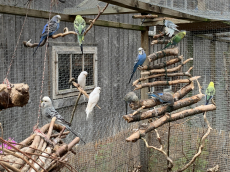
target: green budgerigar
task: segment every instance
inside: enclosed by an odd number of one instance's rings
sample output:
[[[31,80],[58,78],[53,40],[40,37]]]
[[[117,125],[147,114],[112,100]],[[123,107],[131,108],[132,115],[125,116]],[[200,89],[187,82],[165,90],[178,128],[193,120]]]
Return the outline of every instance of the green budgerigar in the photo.
[[[83,47],[82,43],[84,40],[84,33],[86,29],[86,23],[84,19],[79,15],[77,15],[74,22],[74,27],[75,31],[78,35],[77,34],[78,40],[78,42],[80,46],[82,54],[83,54]]]
[[[180,32],[170,39],[170,41],[165,47],[163,50],[169,47],[169,46],[178,44],[185,36],[186,35],[186,31],[182,31]]]
[[[206,90],[205,95],[205,105],[208,105],[210,100],[212,99],[215,94],[215,90],[214,83],[212,82],[210,82]]]

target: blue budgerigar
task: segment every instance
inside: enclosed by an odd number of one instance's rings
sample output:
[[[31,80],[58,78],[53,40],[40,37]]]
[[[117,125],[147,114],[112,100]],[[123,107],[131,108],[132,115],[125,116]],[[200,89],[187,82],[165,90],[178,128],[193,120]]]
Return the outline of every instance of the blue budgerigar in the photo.
[[[164,19],[163,22],[164,26],[165,24],[165,29],[166,35],[169,35],[167,36],[172,37],[172,36],[176,30],[177,31],[179,32],[179,30],[175,27],[179,27],[171,21],[167,20]]]
[[[140,47],[139,50],[138,48],[139,53],[136,60],[134,64],[133,71],[130,78],[129,83],[130,83],[133,76],[135,72],[139,66],[143,66],[142,65],[146,59],[146,54],[144,50],[142,50],[144,49]]]
[[[163,93],[161,92],[157,93],[159,92],[152,92],[154,93],[149,93],[149,96],[152,97],[153,97],[160,101],[160,102],[164,104],[164,103],[168,103],[171,107],[174,103],[174,99],[172,94],[168,92],[163,92]]]
[[[84,33],[86,29],[86,23],[84,19],[79,15],[77,15],[74,21],[74,27],[75,31],[77,34],[79,46],[80,46],[82,53],[83,55],[83,46],[82,42],[84,41]]]
[[[55,15],[51,20],[47,22],[47,23],[44,27],[42,33],[40,37],[40,41],[38,45],[33,54],[34,55],[40,45],[47,37],[47,36],[51,37],[50,36],[54,35],[55,32],[59,29],[60,25],[59,23],[60,23],[61,16],[59,15]]]

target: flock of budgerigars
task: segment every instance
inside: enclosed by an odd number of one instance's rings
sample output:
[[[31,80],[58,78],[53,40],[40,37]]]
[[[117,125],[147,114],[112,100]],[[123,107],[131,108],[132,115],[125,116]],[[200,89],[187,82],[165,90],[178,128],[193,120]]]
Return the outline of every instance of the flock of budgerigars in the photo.
[[[50,120],[55,116],[58,123],[64,126],[74,134],[77,136],[71,129],[69,123],[57,112],[53,106],[50,98],[46,96],[42,99],[41,107],[43,116]],[[186,36],[186,31],[180,31],[176,28],[177,26],[172,22],[168,20],[162,20],[165,27],[165,33],[170,37],[172,37],[169,42],[164,48],[165,49],[172,45],[176,45]],[[61,15],[55,15],[44,27],[42,33],[40,41],[37,47],[34,52],[35,53],[41,43],[48,37],[53,36],[60,27],[60,23]],[[83,46],[82,42],[84,41],[84,33],[86,29],[86,23],[84,19],[79,15],[77,15],[74,22],[74,28],[77,34],[79,45],[83,55]],[[87,120],[94,107],[98,103],[100,95],[101,87],[97,87],[90,93],[86,111],[87,116],[86,118]],[[149,96],[157,98],[160,102],[164,103],[168,103],[170,106],[174,103],[172,94],[165,92],[154,92],[149,94]],[[146,59],[146,54],[144,50],[140,47],[137,52],[139,52],[132,71],[131,76],[129,80],[129,84],[131,82],[132,78],[138,67],[142,66]],[[206,91],[206,101],[206,106],[213,97],[215,93],[214,83],[211,81]],[[87,71],[82,71],[78,77],[78,83],[84,90],[86,83]],[[129,103],[133,101],[137,101],[138,98],[134,92],[130,92],[125,96],[124,100]],[[175,32],[175,31],[179,32],[173,36]]]

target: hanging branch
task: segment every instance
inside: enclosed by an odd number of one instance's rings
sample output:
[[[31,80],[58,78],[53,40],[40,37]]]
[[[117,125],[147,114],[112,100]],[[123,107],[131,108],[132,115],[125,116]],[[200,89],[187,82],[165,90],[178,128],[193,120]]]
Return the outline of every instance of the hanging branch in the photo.
[[[82,94],[82,92],[79,93],[79,94],[76,102],[73,110],[71,115],[70,124],[72,124],[72,121],[77,107],[79,101]]]
[[[163,76],[166,76],[167,74],[167,77],[183,76],[192,77],[191,73],[190,75],[190,71],[194,68],[192,67],[190,67],[188,71],[183,73],[182,72],[180,73],[169,73],[165,74],[167,73],[153,75],[147,76],[143,76],[143,77],[138,79],[133,82],[133,84],[134,86],[138,84],[138,82],[144,81],[151,78],[155,78]]]
[[[140,70],[147,70],[156,69],[160,69],[171,65],[181,61],[183,60],[183,55],[179,56],[177,58],[171,59],[169,61],[162,63],[161,63],[154,65],[155,64],[145,65],[144,66],[137,68]]]
[[[160,51],[159,51],[155,53],[151,54],[148,56],[147,57],[150,63],[151,62],[152,62],[158,59],[169,56],[178,56],[179,51],[178,48],[179,47],[175,47],[173,48],[167,49]]]
[[[135,90],[141,89],[147,87],[160,86],[158,85],[162,86],[167,85],[172,85],[184,83],[190,83],[190,82],[195,80],[201,77],[202,76],[197,76],[193,77],[189,79],[174,80],[172,81],[157,81],[150,83],[145,83],[137,85],[134,86],[137,87],[133,90]]]
[[[155,130],[157,137],[158,140],[160,144],[160,148],[155,147],[153,146],[149,146],[146,140],[147,139],[141,138],[145,143],[147,148],[151,148],[156,150],[162,153],[163,153],[166,158],[170,163],[169,162],[168,169],[171,170],[172,169],[174,165],[173,166],[173,161],[167,154],[163,149],[163,145],[161,139],[157,130],[155,128]]]
[[[138,100],[140,101],[130,103],[129,106],[134,110],[135,110],[143,106],[145,106],[145,108],[150,108],[155,106],[161,104],[158,100],[157,102],[156,99],[152,98],[153,99]],[[182,98],[186,95],[192,90],[194,89],[194,85],[192,81],[191,83],[186,85],[178,91],[175,93],[174,93],[173,97],[175,101],[177,101]]]
[[[127,142],[135,142],[141,137],[145,136],[145,134],[169,122],[170,122],[185,118],[191,116],[201,113],[205,112],[206,111],[211,111],[216,110],[216,106],[212,104],[208,105],[203,105],[196,107],[192,109],[188,109],[183,111],[172,114],[171,115],[167,114],[165,115],[153,122],[149,123],[149,126],[144,130],[139,130],[139,132],[136,132],[131,135],[131,136],[126,139]]]
[[[151,45],[160,44],[167,44],[171,41],[169,40],[153,40],[151,43]]]
[[[183,99],[176,102],[174,102],[173,106],[165,105],[158,108],[153,108],[155,109],[150,110],[140,113],[134,115],[130,114],[128,115],[124,115],[123,118],[129,123],[134,122],[151,118],[156,117],[162,116],[163,115],[167,112],[171,112],[182,108],[185,107],[189,106],[196,103],[200,101],[204,96],[203,94],[197,94],[199,95],[194,95],[194,96]],[[158,100],[154,100],[157,101],[157,104],[161,104],[162,103],[158,103]]]
[[[176,67],[168,69],[154,69],[149,71],[141,72],[142,75],[150,75],[156,73],[167,73],[165,72],[170,73],[180,70],[187,62],[188,64],[188,62],[193,60],[193,58],[190,58],[186,60]]]
[[[219,170],[219,165],[214,166],[216,167],[210,168],[206,171],[208,172],[218,172]]]
[[[133,15],[132,18],[135,19],[151,19],[158,18],[158,15],[154,15],[150,14],[152,15]]]
[[[22,107],[28,103],[29,97],[29,86],[27,84],[21,83],[19,84],[13,84],[13,87],[11,89],[7,89],[7,86],[4,84],[0,84],[0,88],[2,91],[0,93],[0,110],[9,108],[17,106],[18,107]]]
[[[78,34],[74,31],[69,31],[67,27],[65,27],[63,31],[63,33],[55,34],[57,35],[53,35],[49,38],[55,39],[59,37],[65,37],[67,35],[72,34],[76,35]],[[98,14],[95,19],[91,21],[90,19],[90,23],[91,22],[89,26],[84,33],[84,37],[86,34],[92,27],[95,22],[105,10],[107,8],[108,4],[102,9],[104,10],[100,10],[100,8],[98,5],[98,10],[99,10]],[[39,43],[31,43],[31,39],[28,41],[23,41],[24,46],[27,47],[34,48],[32,47],[37,47]],[[39,47],[40,47],[44,46],[47,40],[46,38],[40,45]]]
[[[153,36],[153,39],[156,40],[159,38],[163,37],[167,34],[163,32],[161,32],[161,33]]]
[[[72,78],[69,80],[69,84],[71,84],[71,83],[83,94],[89,99],[89,95],[83,90],[85,89],[82,89],[80,85],[78,83],[74,82],[75,80],[76,79]],[[101,109],[97,104],[96,106],[100,109]]]
[[[92,27],[95,22],[105,10],[108,6],[110,4],[107,3],[105,7],[101,10],[99,6],[97,4],[98,10],[98,14],[94,20],[90,21],[90,25],[89,26],[84,33],[84,37],[86,34]]]

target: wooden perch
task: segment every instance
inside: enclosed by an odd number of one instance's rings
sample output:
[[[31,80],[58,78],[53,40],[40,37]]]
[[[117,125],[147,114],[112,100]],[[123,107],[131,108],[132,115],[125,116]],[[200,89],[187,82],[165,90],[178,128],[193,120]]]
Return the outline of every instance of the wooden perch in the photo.
[[[137,85],[134,86],[137,87],[133,90],[136,90],[141,89],[147,87],[159,86],[160,84],[160,86],[167,85],[172,85],[184,83],[190,83],[190,82],[195,80],[199,78],[200,78],[200,76],[196,76],[194,77],[193,77],[189,79],[174,80],[172,81],[157,81],[150,83],[145,83]]]
[[[208,172],[219,172],[219,165],[214,166],[216,167],[210,168],[206,171]]]
[[[29,87],[28,85],[23,83],[18,83],[20,84],[13,84],[13,88],[9,89],[6,88],[8,87],[4,84],[0,84],[0,90],[3,90],[0,93],[0,110],[9,108],[14,107],[22,107],[28,103],[29,97]]]
[[[92,27],[95,22],[105,10],[108,6],[110,4],[107,3],[105,7],[101,10],[99,6],[97,4],[98,10],[98,14],[94,20],[92,20],[90,25],[86,30],[84,33],[84,37],[86,34]]]
[[[151,108],[157,105],[162,104],[154,98],[150,98],[152,99],[138,100],[140,101],[130,103],[130,109],[131,107],[134,111],[135,110],[143,106],[145,106],[145,108]],[[174,100],[176,101],[182,98],[186,95],[192,90],[194,89],[194,83],[192,82],[189,84],[188,84],[182,88],[173,95]]]
[[[203,94],[199,94],[197,95],[183,99],[180,100],[176,102],[173,103],[175,104],[171,107],[167,105],[159,107],[160,108],[155,108],[151,110],[146,111],[141,113],[139,113],[135,115],[134,116],[130,114],[128,115],[124,115],[123,118],[129,123],[142,120],[151,118],[156,117],[162,116],[163,115],[167,112],[171,112],[179,109],[185,107],[189,106],[196,103],[200,101],[204,96]]]
[[[181,61],[183,60],[183,55],[182,55],[180,56],[179,56],[176,58],[170,60],[164,63],[155,64],[154,66],[154,64],[146,65],[143,66],[138,68],[140,70],[147,70],[156,69],[160,69],[171,65]]]
[[[139,130],[139,132],[136,132],[131,135],[131,136],[126,139],[127,142],[135,142],[142,137],[146,135],[145,134],[169,122],[174,121],[185,118],[191,116],[201,113],[205,112],[206,111],[211,111],[216,110],[216,106],[212,104],[208,105],[203,105],[196,107],[192,109],[188,109],[183,111],[172,114],[171,115],[167,114],[163,116],[157,120],[153,122],[149,123],[149,125],[146,129],[142,130]]]
[[[133,84],[134,86],[138,84],[138,82],[140,82],[151,78],[155,78],[163,76],[166,76],[166,73],[162,73],[164,74],[159,74],[147,76],[143,76],[143,77],[138,79],[133,82]],[[192,77],[191,73],[190,75],[190,72],[193,68],[194,67],[190,67],[190,68],[187,72],[183,73],[182,72],[180,73],[167,73],[167,77],[183,76]]]
[[[158,69],[154,69],[149,71],[143,72],[140,73],[143,75],[148,75],[156,73],[166,73],[166,70],[167,70],[167,73],[171,73],[179,70],[188,62],[194,59],[192,58],[190,58],[186,60],[176,67],[168,69]]]
[[[151,54],[148,56],[147,57],[150,63],[151,62],[161,58],[169,56],[178,56],[179,51],[178,48],[179,47],[175,47],[173,48],[167,49],[160,51],[159,51],[155,53]]]
[[[158,18],[158,15],[133,15],[132,18],[135,19],[151,19]]]
[[[153,39],[156,40],[161,37],[163,37],[167,34],[162,32],[161,33],[153,36]]]
[[[151,43],[151,45],[160,44],[167,44],[171,41],[169,40],[153,40]]]
[[[71,78],[69,82],[70,83],[71,83],[83,94],[89,99],[89,95],[83,90],[85,89],[82,89],[80,85],[77,83],[73,81],[76,79],[72,78]],[[97,104],[96,106],[100,109],[101,109]]]

